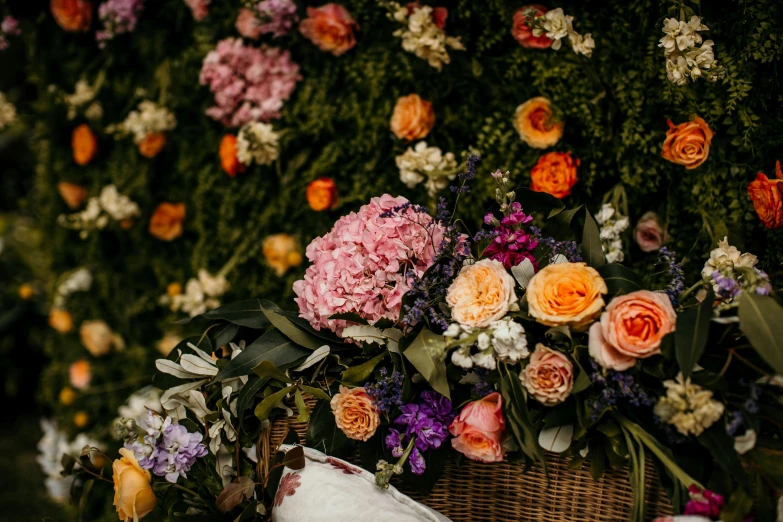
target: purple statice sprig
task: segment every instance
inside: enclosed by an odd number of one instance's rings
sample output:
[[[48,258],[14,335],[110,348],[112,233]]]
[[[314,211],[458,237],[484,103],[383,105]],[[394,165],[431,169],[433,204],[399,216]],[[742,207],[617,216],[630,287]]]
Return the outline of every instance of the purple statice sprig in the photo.
[[[531,224],[530,229],[531,233],[537,242],[542,246],[548,248],[548,259],[551,263],[558,255],[563,255],[570,262],[575,263],[583,260],[581,252],[576,242],[571,240],[558,241],[552,237],[544,237],[540,228]]]
[[[105,47],[105,42],[112,39],[119,34],[133,32],[135,28],[144,6],[144,0],[107,0],[100,5],[98,13],[100,19],[103,24],[103,28],[96,32],[96,38],[101,48]]]
[[[473,370],[473,374],[475,375],[476,381],[473,385],[471,393],[479,398],[482,398],[495,391],[493,385],[488,382],[490,370],[476,366]]]
[[[592,371],[590,375],[591,381],[601,393],[590,404],[592,410],[591,422],[595,422],[605,410],[613,406],[628,405],[638,409],[642,408],[652,409],[656,402],[655,398],[648,394],[644,387],[638,383],[629,372],[619,372],[611,369],[605,370],[598,365],[595,361],[591,358]]]
[[[380,412],[388,416],[396,408],[402,406],[402,391],[404,380],[404,376],[395,370],[390,375],[384,366],[379,371],[380,376],[375,383],[366,383],[364,387],[368,396],[370,397]]]
[[[658,251],[658,264],[664,266],[671,279],[668,285],[660,291],[667,294],[670,299],[673,306],[676,307],[679,305],[679,296],[685,291],[684,272],[682,264],[676,261],[676,253],[668,249],[665,245]]]

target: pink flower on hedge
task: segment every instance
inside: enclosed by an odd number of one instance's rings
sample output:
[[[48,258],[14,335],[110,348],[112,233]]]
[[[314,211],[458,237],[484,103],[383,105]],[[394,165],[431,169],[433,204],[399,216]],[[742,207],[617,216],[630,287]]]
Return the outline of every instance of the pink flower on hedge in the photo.
[[[285,35],[299,19],[296,13],[296,4],[291,0],[263,0],[251,8],[241,8],[236,23],[237,29],[242,36],[253,39],[258,39],[261,34],[271,34],[275,38]]]
[[[373,323],[383,318],[398,320],[402,297],[409,289],[405,274],[421,276],[432,263],[436,249],[443,238],[443,231],[427,213],[418,213],[409,207],[383,218],[380,214],[409,203],[403,196],[395,198],[387,194],[373,200],[359,210],[340,218],[329,233],[312,241],[305,252],[312,265],[307,269],[304,279],[295,282],[293,286],[301,316],[317,329],[325,327],[339,334],[349,323],[343,320],[329,320],[336,313],[356,313]]]
[[[344,7],[338,4],[330,3],[318,8],[307,8],[308,17],[300,23],[299,28],[301,34],[310,40],[322,50],[330,52],[336,56],[342,55],[356,45],[354,30],[358,30],[359,26]]]
[[[208,14],[208,8],[211,0],[184,0],[186,5],[190,8],[193,18],[197,21],[201,21],[205,19]]]
[[[98,12],[99,16],[104,28],[96,32],[96,38],[101,48],[105,46],[106,41],[114,38],[116,35],[131,32],[135,29],[136,24],[144,6],[144,0],[107,0],[100,5]]]
[[[219,42],[216,48],[205,57],[200,75],[201,85],[208,85],[214,94],[215,105],[206,110],[207,115],[229,127],[239,127],[251,121],[262,121],[267,122],[275,118],[279,118],[284,102],[289,99],[297,83],[301,78],[298,65],[292,61],[289,52],[273,47],[254,48],[244,45],[241,39],[229,38]]]

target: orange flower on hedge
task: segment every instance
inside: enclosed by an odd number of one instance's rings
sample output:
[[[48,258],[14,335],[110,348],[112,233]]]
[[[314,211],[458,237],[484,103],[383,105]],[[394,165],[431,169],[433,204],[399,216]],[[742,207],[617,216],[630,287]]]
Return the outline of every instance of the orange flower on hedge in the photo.
[[[554,120],[549,100],[543,97],[534,97],[517,107],[514,118],[514,125],[519,134],[521,139],[531,147],[535,148],[544,149],[555,145],[561,137],[563,132],[563,123]]]
[[[765,227],[773,229],[780,228],[783,224],[783,171],[781,168],[781,161],[776,161],[776,179],[770,180],[764,173],[758,173],[755,180],[748,185],[748,192],[757,214]]]
[[[153,158],[162,150],[166,143],[166,136],[162,133],[148,133],[137,145],[139,151],[141,155],[149,159]]]
[[[57,23],[63,30],[71,32],[85,32],[90,28],[92,20],[92,4],[87,0],[51,0],[50,7],[52,13]]]
[[[332,178],[326,177],[322,177],[308,184],[306,192],[306,197],[309,204],[314,211],[320,211],[332,209],[337,205],[338,201],[336,185]]]
[[[307,7],[307,18],[301,21],[299,28],[301,34],[310,40],[322,50],[330,52],[336,56],[340,56],[355,46],[356,42],[353,30],[358,30],[359,26],[344,7],[334,3],[330,3],[317,8]]]
[[[692,169],[696,168],[706,161],[709,155],[709,150],[714,133],[703,119],[697,116],[691,121],[676,125],[670,120],[666,121],[669,126],[663,146],[661,155],[664,159],[683,166],[687,169]]]
[[[166,202],[158,205],[150,220],[149,230],[152,235],[157,238],[166,241],[172,241],[181,235],[183,230],[183,223],[186,213],[184,203],[170,203]]]
[[[97,138],[88,125],[82,124],[75,128],[72,134],[72,145],[74,161],[78,164],[84,166],[91,162],[97,154],[98,148]]]
[[[281,276],[292,267],[299,266],[303,260],[302,254],[299,250],[296,240],[288,234],[281,233],[268,236],[263,240],[262,247],[262,252],[266,261],[275,272],[277,276]]]
[[[73,319],[71,314],[66,310],[59,308],[53,308],[50,313],[49,320],[49,325],[58,332],[63,334],[68,333],[73,329]]]
[[[567,196],[571,193],[571,188],[577,183],[577,168],[580,164],[580,160],[571,157],[571,152],[564,153],[558,152],[550,152],[541,157],[531,171],[531,190],[539,192],[546,192],[557,198],[561,199]]]
[[[78,208],[87,197],[88,192],[84,187],[66,182],[59,182],[57,186],[58,192],[69,208],[74,209]]]
[[[429,134],[435,123],[435,116],[431,102],[423,100],[418,94],[411,94],[398,99],[394,109],[390,124],[390,128],[397,138],[411,141],[425,138]]]
[[[237,157],[237,137],[234,135],[228,134],[223,136],[219,148],[219,153],[222,169],[231,177],[235,177],[237,173],[245,171],[245,165],[240,162]]]

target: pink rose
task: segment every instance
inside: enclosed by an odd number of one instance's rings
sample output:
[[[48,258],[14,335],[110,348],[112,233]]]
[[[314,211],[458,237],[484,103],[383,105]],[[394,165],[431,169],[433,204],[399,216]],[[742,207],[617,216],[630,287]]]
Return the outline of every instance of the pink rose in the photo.
[[[594,323],[589,330],[589,353],[602,367],[622,371],[633,367],[637,359],[642,359],[661,353],[660,346],[662,338],[675,329],[676,315],[667,294],[641,290],[613,298],[602,314],[599,322]]]
[[[502,442],[505,429],[505,421],[502,411],[502,398],[499,393],[494,392],[479,400],[470,403],[465,406],[449,427],[449,432],[455,437],[451,441],[453,448],[470,459],[485,462],[498,462],[503,460],[504,450],[502,446]]]
[[[527,390],[534,398],[546,406],[553,406],[562,402],[569,396],[573,387],[574,379],[573,363],[566,356],[539,343],[531,357],[529,362],[520,375],[520,379]]]
[[[647,212],[641,217],[634,230],[634,237],[641,250],[648,253],[657,251],[662,247],[666,240],[666,234],[660,224],[657,214],[654,212]]]
[[[513,23],[511,32],[513,37],[525,48],[542,49],[547,49],[552,45],[553,41],[545,35],[538,36],[534,36],[531,28],[526,22],[525,12],[535,9],[535,16],[543,16],[548,11],[547,7],[539,5],[529,5],[521,8],[516,11],[513,18]]]
[[[355,46],[356,42],[353,31],[360,28],[345,8],[338,4],[331,3],[318,8],[307,8],[308,17],[300,23],[299,28],[300,32],[322,50],[331,52],[334,56],[340,56]]]
[[[245,8],[241,8],[235,24],[238,32],[244,37],[252,39],[257,39],[260,37],[262,28],[260,22],[253,11],[253,10]]]

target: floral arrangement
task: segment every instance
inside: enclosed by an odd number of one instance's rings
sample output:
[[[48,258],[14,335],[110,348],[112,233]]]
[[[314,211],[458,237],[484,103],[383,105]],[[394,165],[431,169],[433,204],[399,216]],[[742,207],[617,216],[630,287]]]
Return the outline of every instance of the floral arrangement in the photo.
[[[149,100],[144,100],[138,104],[138,109],[130,112],[124,121],[118,124],[113,124],[107,127],[106,132],[112,134],[117,138],[131,135],[142,156],[149,158],[155,157],[166,144],[166,132],[173,130],[176,126],[176,119],[173,113]]]

